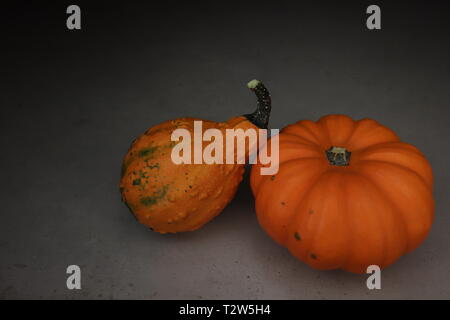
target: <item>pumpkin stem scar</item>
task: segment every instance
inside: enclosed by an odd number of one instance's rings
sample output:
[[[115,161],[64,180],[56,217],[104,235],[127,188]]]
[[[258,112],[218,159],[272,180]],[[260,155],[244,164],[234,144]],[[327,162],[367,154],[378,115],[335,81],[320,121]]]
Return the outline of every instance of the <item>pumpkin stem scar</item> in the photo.
[[[251,80],[247,85],[249,89],[254,92],[257,98],[257,108],[252,114],[248,114],[244,115],[248,120],[258,127],[263,129],[267,129],[271,110],[271,99],[270,94],[267,89],[261,81],[257,80]]]
[[[351,153],[346,148],[342,147],[331,146],[328,150],[325,151],[326,156],[328,161],[330,165],[339,166],[348,166],[350,161]]]

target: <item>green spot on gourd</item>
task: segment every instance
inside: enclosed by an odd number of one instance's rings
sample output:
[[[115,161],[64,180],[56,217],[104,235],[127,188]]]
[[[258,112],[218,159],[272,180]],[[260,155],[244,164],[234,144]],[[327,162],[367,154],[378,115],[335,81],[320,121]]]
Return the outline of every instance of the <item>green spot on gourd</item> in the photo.
[[[147,206],[151,206],[155,205],[158,201],[165,197],[165,196],[167,193],[168,185],[166,185],[162,188],[154,192],[152,196],[141,198],[140,202],[144,205]]]
[[[154,152],[158,149],[158,146],[152,146],[154,147],[150,147],[142,149],[139,152],[139,157],[147,157],[152,156]]]
[[[299,241],[300,239],[301,241],[301,237],[299,233],[297,232],[295,232],[294,235],[295,239]]]
[[[135,185],[140,185],[141,184],[141,180],[142,179],[138,178],[134,180],[132,184]]]
[[[159,169],[160,168],[159,163],[154,164],[156,165],[148,165],[147,167],[150,169],[154,169],[155,168]]]
[[[273,181],[275,179],[275,175],[272,175],[270,179]]]
[[[313,253],[311,253],[310,256],[312,259],[317,259],[317,256]]]
[[[146,176],[146,172],[143,172],[141,169],[139,172],[140,177],[143,178],[148,178],[148,176]]]

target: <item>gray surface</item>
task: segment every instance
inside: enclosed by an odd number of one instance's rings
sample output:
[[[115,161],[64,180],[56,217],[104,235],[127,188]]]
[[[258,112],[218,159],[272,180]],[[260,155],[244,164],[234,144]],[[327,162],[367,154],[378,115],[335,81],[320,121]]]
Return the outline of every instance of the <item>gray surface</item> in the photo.
[[[371,33],[364,28],[364,5],[345,8],[283,5],[251,8],[223,4],[216,7],[180,7],[173,11],[145,9],[138,6],[99,10],[84,8],[83,30],[75,34],[64,29],[64,8],[55,16],[40,9],[42,19],[32,28],[20,27],[13,16],[9,25],[8,48],[1,59],[5,63],[1,96],[1,163],[0,298],[82,298],[209,299],[450,298],[450,216],[448,156],[450,139],[449,112],[450,90],[449,72],[448,11],[438,6],[383,9],[383,31]],[[273,99],[272,128],[280,128],[299,119],[316,119],[328,113],[344,113],[356,118],[371,117],[394,129],[402,139],[415,145],[426,154],[434,169],[436,209],[435,222],[429,237],[419,249],[382,272],[382,291],[369,291],[365,285],[367,276],[354,275],[339,271],[323,272],[310,269],[272,241],[258,225],[247,179],[242,184],[236,197],[220,216],[196,232],[173,235],[159,235],[138,224],[120,201],[118,183],[121,160],[132,140],[149,127],[168,119],[184,116],[199,117],[218,121],[254,110],[254,98],[244,85],[253,77],[263,80],[271,91]],[[71,263],[82,267],[82,291],[67,291],[65,269]],[[20,12],[28,18],[34,14]]]

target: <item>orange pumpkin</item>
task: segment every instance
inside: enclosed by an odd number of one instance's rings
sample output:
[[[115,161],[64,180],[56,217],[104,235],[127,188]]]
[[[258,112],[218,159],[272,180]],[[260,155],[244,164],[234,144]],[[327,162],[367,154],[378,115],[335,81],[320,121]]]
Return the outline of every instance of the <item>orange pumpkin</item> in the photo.
[[[261,164],[254,165],[251,172],[251,187],[256,200],[256,213],[261,226],[275,241],[284,246],[298,259],[317,269],[342,269],[356,273],[365,273],[368,265],[378,265],[381,269],[391,264],[401,256],[417,248],[427,235],[432,225],[434,206],[432,194],[432,170],[424,155],[414,146],[400,141],[399,137],[390,129],[371,119],[354,120],[344,115],[328,115],[315,122],[307,120],[300,121],[284,128],[279,135],[279,172],[273,176],[260,175]]]
[[[180,118],[162,123],[148,130],[133,142],[123,161],[120,188],[122,199],[137,219],[141,223],[160,233],[172,233],[196,230],[220,213],[233,197],[242,179],[244,171],[244,164],[213,164],[176,164],[172,161],[171,152],[176,143],[171,140],[171,135],[175,129],[183,128],[194,134],[194,121],[201,119],[192,118]],[[214,121],[202,120],[202,133],[208,129],[214,128],[220,130],[225,137],[227,129],[241,129],[246,130],[250,128],[267,127],[271,107],[269,93],[260,81],[254,80],[247,85],[258,97],[258,106],[256,111],[251,114],[232,118],[226,122],[219,123]],[[191,150],[195,150],[194,139],[192,139]],[[203,150],[208,143],[202,141]],[[250,149],[247,145],[247,158]]]

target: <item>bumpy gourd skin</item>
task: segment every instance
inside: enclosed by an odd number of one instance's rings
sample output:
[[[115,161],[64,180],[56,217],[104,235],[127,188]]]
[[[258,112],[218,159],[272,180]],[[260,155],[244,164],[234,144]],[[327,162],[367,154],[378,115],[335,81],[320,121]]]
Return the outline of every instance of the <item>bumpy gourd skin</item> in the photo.
[[[194,121],[201,119],[187,118],[181,118],[162,123],[148,130],[134,141],[124,159],[120,184],[122,199],[128,206],[139,222],[160,233],[172,233],[196,230],[219,214],[232,199],[243,177],[244,169],[244,164],[192,164],[174,164],[171,158],[172,148],[177,142],[171,142],[171,133],[178,128],[183,128],[191,132],[192,142],[192,155],[194,148],[193,141]],[[215,128],[221,130],[224,137],[226,129],[241,128],[245,130],[249,128],[258,128],[243,116],[233,118],[224,123],[202,120],[202,129]],[[203,142],[203,150],[209,142]]]

